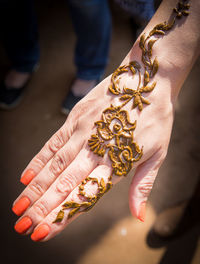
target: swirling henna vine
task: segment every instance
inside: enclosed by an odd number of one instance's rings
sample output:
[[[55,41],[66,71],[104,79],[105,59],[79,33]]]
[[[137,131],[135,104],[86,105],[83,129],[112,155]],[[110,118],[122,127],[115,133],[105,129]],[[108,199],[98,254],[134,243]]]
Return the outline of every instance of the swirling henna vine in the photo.
[[[55,220],[54,223],[61,222],[64,217],[64,210],[69,209],[68,219],[70,218],[79,212],[85,212],[91,209],[97,202],[108,190],[112,188],[112,176],[126,176],[132,168],[134,163],[138,161],[143,156],[143,148],[140,148],[134,140],[133,133],[136,127],[136,120],[133,124],[130,120],[128,112],[122,109],[129,101],[133,101],[132,107],[137,109],[142,112],[144,104],[148,105],[151,103],[141,95],[150,92],[156,87],[156,82],[149,84],[151,80],[157,72],[159,66],[157,58],[152,59],[152,50],[153,46],[160,36],[164,36],[166,32],[172,29],[176,20],[189,15],[188,11],[190,7],[187,0],[178,1],[177,7],[173,9],[174,15],[170,22],[166,22],[158,24],[149,32],[148,36],[145,36],[145,33],[140,37],[139,46],[142,52],[142,59],[144,73],[142,82],[141,71],[142,67],[137,61],[133,61],[128,64],[117,68],[112,75],[111,79],[111,83],[108,88],[111,93],[119,97],[120,101],[124,101],[118,106],[114,106],[112,105],[103,111],[101,120],[96,122],[95,123],[97,130],[96,134],[91,135],[91,137],[88,141],[90,149],[95,154],[102,157],[107,153],[108,156],[112,164],[112,172],[106,184],[103,178],[100,179],[88,177],[79,185],[79,194],[83,201],[82,203],[77,203],[72,201],[64,203]],[[136,89],[132,89],[124,86],[122,90],[119,85],[120,81],[120,75],[129,72],[134,76],[134,75],[138,74],[138,84]],[[85,194],[85,185],[89,183],[97,185],[97,194],[89,196]]]

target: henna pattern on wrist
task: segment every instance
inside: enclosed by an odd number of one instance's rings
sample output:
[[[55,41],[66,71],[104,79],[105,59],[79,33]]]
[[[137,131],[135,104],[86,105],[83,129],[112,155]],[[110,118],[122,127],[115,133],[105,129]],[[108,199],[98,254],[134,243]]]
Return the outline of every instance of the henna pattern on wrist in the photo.
[[[171,21],[158,24],[149,32],[148,36],[144,34],[140,37],[139,46],[142,52],[141,60],[143,64],[143,68],[137,61],[132,61],[127,65],[121,66],[116,69],[112,75],[111,79],[111,83],[108,88],[111,93],[119,97],[120,101],[122,101],[121,105],[117,106],[112,105],[103,111],[101,120],[96,122],[95,122],[97,133],[90,136],[92,137],[88,141],[89,148],[95,154],[102,157],[107,154],[112,164],[112,172],[106,184],[102,177],[100,181],[96,178],[87,177],[79,186],[79,195],[85,200],[81,203],[71,202],[64,203],[55,220],[54,223],[61,222],[64,217],[64,210],[71,209],[68,215],[68,219],[70,218],[79,212],[85,212],[91,209],[96,203],[112,186],[112,176],[126,176],[133,167],[134,163],[138,161],[143,156],[143,146],[141,149],[134,139],[133,132],[136,127],[136,120],[133,124],[130,120],[128,112],[122,108],[132,100],[132,107],[142,111],[144,104],[149,105],[150,103],[143,95],[143,93],[149,93],[155,88],[156,82],[149,84],[151,80],[157,72],[159,66],[157,58],[152,59],[152,48],[156,41],[168,31],[172,29],[177,19],[190,15],[188,11],[190,7],[187,0],[178,1],[177,7],[173,9],[174,15]],[[138,84],[136,89],[129,88],[124,86],[122,90],[119,85],[120,81],[120,75],[129,72],[134,76],[134,75],[138,74]],[[89,182],[97,185],[98,190],[96,195],[87,196],[84,190],[85,186]],[[141,70],[143,70],[143,82],[142,77]]]

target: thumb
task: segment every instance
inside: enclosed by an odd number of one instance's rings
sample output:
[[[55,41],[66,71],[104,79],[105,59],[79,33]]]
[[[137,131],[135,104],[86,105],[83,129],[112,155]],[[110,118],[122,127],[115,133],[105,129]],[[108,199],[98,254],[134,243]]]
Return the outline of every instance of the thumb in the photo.
[[[152,157],[137,167],[130,186],[129,197],[129,205],[132,215],[144,222],[145,214],[145,209],[147,200],[152,188],[159,169],[162,163],[163,159],[158,158],[158,153],[155,153]]]

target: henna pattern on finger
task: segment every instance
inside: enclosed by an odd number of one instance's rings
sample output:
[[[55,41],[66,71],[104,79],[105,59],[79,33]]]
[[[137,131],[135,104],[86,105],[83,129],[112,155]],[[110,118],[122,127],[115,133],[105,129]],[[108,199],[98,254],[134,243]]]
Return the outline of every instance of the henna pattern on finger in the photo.
[[[136,127],[136,120],[133,124],[130,120],[128,112],[122,108],[132,100],[132,108],[138,108],[139,111],[143,111],[144,105],[148,105],[151,103],[144,96],[145,93],[150,93],[156,87],[156,81],[150,84],[151,80],[157,73],[159,66],[157,58],[152,59],[152,50],[154,45],[161,35],[163,36],[174,27],[176,20],[189,15],[189,11],[190,6],[187,0],[178,1],[177,7],[173,9],[174,15],[170,21],[158,24],[151,30],[147,36],[145,33],[140,37],[139,46],[142,53],[141,60],[143,65],[136,61],[132,61],[127,65],[119,66],[114,72],[111,77],[111,83],[108,88],[112,94],[119,97],[119,99],[122,103],[118,106],[112,105],[104,110],[100,121],[95,122],[96,130],[96,134],[92,134],[88,142],[90,149],[95,154],[103,158],[106,153],[112,165],[112,172],[106,184],[103,178],[100,179],[88,177],[79,185],[79,194],[82,198],[84,202],[78,203],[72,201],[64,203],[55,220],[54,224],[62,221],[64,217],[64,210],[71,209],[68,215],[68,219],[70,218],[79,212],[85,212],[90,210],[97,202],[112,186],[112,176],[126,176],[134,166],[134,163],[141,159],[143,152],[143,147],[140,148],[134,139],[133,133]],[[129,72],[133,77],[138,74],[138,86],[134,89],[124,86],[121,90],[120,85],[120,75],[128,73]],[[86,196],[85,185],[89,183],[97,185],[97,195]]]

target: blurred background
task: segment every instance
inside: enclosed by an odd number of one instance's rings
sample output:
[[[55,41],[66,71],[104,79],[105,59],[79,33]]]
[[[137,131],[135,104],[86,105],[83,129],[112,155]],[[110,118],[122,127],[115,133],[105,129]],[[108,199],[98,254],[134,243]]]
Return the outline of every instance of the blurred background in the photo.
[[[199,205],[200,199],[199,177],[200,173],[200,139],[199,135],[200,121],[200,86],[199,82],[200,60],[197,61],[185,83],[180,95],[177,105],[174,128],[167,158],[160,170],[148,204],[146,218],[143,224],[131,216],[128,205],[128,193],[130,178],[126,178],[102,199],[90,213],[82,215],[55,238],[45,243],[35,243],[28,237],[20,236],[15,232],[13,227],[17,218],[11,211],[12,203],[24,188],[19,181],[21,172],[27,164],[49,138],[64,122],[66,117],[60,113],[60,106],[74,75],[75,69],[73,61],[73,54],[75,42],[75,36],[66,2],[49,0],[41,1],[35,1],[39,27],[41,54],[40,67],[33,76],[29,84],[22,103],[15,109],[11,111],[0,111],[0,158],[1,192],[1,237],[2,261],[7,264],[15,263],[30,264],[52,263],[87,264],[171,264],[175,263],[188,264],[200,264],[200,209]],[[114,71],[131,48],[136,38],[136,33],[130,23],[130,16],[110,0],[113,26],[109,65],[106,70],[106,76]],[[167,208],[179,204],[185,201],[189,201],[175,236],[164,239],[156,237],[151,231],[155,220],[158,214]],[[10,63],[0,42],[0,77],[2,81]]]

